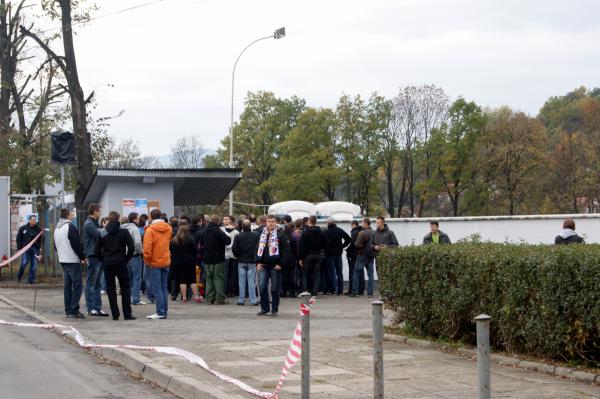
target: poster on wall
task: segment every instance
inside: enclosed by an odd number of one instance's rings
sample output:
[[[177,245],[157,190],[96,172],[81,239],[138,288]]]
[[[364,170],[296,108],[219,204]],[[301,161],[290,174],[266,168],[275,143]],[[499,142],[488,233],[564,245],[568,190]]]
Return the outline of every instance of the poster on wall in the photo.
[[[148,212],[150,212],[155,209],[160,209],[160,201],[148,201],[147,205],[148,207]]]
[[[122,207],[123,211],[122,215],[126,217],[133,212],[137,213],[138,215],[148,213],[148,201],[145,199],[122,199]]]

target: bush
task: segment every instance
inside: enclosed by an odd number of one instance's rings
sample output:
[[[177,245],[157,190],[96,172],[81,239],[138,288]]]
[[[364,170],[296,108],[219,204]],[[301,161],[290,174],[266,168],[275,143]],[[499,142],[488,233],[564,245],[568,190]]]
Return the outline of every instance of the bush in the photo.
[[[448,246],[411,246],[384,251],[377,260],[380,292],[387,306],[395,312],[396,322],[405,322],[406,326],[419,334],[475,343],[475,327],[474,318],[484,312],[492,317],[490,339],[496,348],[519,353],[541,355],[555,359],[583,361],[596,367],[600,366],[600,245],[541,246],[480,243],[467,243]]]

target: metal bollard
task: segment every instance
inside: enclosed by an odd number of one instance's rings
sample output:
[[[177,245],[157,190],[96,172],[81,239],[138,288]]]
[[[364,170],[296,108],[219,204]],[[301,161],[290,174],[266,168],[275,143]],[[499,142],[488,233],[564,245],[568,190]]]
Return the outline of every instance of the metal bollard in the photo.
[[[383,302],[379,300],[372,302],[373,341],[374,353],[373,359],[374,373],[374,399],[384,399],[384,386],[383,339],[384,335],[383,320]]]
[[[301,324],[302,328],[301,341],[302,346],[301,359],[301,399],[310,399],[310,312],[309,314],[301,317]],[[300,294],[303,304],[308,306],[310,301],[311,295],[307,291]]]
[[[485,314],[481,314],[475,318],[476,323],[477,345],[477,356],[478,378],[478,387],[479,399],[491,399],[490,367],[490,342],[489,338],[490,330],[490,323],[491,317]]]

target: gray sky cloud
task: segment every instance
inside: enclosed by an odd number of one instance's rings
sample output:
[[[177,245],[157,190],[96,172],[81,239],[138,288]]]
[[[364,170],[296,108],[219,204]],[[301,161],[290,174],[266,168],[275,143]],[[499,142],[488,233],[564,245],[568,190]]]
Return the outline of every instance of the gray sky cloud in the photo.
[[[436,83],[454,97],[461,95],[485,106],[507,105],[534,114],[549,96],[561,94],[581,85],[600,86],[598,71],[600,63],[600,26],[595,19],[600,9],[600,3],[593,1],[488,1],[472,0],[450,1],[439,0],[417,1],[232,1],[166,0],[155,5],[94,21],[91,25],[78,28],[77,46],[82,82],[86,91],[97,90],[101,115],[112,115],[125,108],[126,114],[112,122],[111,133],[119,138],[133,138],[139,142],[145,154],[164,155],[179,136],[198,134],[207,148],[216,148],[228,131],[231,69],[237,53],[250,41],[285,25],[288,36],[281,40],[264,41],[249,50],[240,62],[236,76],[236,119],[243,106],[243,97],[247,91],[270,90],[281,96],[297,95],[306,99],[309,105],[334,107],[342,93],[367,95],[375,90],[391,98],[402,85]],[[141,0],[102,0],[100,14],[139,4]]]

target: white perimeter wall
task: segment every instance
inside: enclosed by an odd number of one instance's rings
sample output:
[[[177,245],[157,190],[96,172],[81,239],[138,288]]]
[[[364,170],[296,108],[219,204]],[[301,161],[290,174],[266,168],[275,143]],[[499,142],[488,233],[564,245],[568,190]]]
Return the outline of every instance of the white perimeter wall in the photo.
[[[553,244],[555,236],[562,230],[562,224],[564,219],[569,217],[574,219],[576,224],[576,231],[585,238],[586,243],[600,243],[600,214],[584,214],[582,215],[543,215],[521,216],[473,217],[441,218],[399,218],[385,220],[389,227],[395,233],[400,245],[420,245],[424,236],[429,232],[429,225],[431,220],[438,220],[440,224],[440,230],[448,234],[453,242],[477,234],[481,236],[481,240],[502,243],[507,241],[516,243],[523,242],[531,244]],[[350,228],[350,222],[337,222],[338,226],[349,232]],[[344,278],[348,281],[348,269],[345,254],[344,255]],[[376,228],[374,219],[371,227]]]

